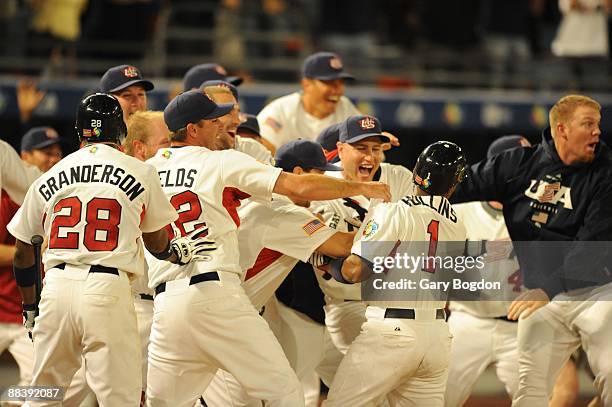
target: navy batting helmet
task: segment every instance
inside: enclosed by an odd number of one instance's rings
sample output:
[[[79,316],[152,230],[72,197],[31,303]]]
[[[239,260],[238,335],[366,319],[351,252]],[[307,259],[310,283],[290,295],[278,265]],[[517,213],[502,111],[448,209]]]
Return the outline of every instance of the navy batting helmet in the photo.
[[[118,100],[114,96],[104,93],[95,93],[83,99],[79,105],[77,111],[75,127],[80,141],[89,143],[104,142],[114,143],[120,145],[123,141],[127,133],[127,129],[123,119],[123,112]]]
[[[441,141],[432,144],[423,150],[418,159],[413,171],[413,179],[415,184],[422,190],[431,195],[444,195],[463,180],[467,167],[467,162],[464,154],[460,147],[451,142],[445,141]]]

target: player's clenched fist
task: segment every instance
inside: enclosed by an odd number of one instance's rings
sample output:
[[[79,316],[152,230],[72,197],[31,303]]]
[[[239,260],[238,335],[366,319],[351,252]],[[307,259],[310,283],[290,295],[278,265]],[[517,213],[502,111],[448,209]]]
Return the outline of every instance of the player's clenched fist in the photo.
[[[373,199],[381,199],[385,202],[390,202],[392,197],[389,185],[381,182],[364,182],[362,185],[362,191],[361,195]]]

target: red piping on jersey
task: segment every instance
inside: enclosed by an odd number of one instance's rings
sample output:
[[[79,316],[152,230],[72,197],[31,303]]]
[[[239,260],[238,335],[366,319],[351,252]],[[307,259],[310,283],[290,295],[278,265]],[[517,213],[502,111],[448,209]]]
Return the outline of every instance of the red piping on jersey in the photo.
[[[247,270],[245,277],[245,282],[251,278],[252,278],[275,261],[283,255],[282,253],[270,249],[264,248],[260,252],[254,264],[251,268]]]
[[[236,209],[241,205],[240,200],[249,198],[251,195],[233,187],[225,187],[222,194],[222,204],[238,228],[240,225],[240,219]]]

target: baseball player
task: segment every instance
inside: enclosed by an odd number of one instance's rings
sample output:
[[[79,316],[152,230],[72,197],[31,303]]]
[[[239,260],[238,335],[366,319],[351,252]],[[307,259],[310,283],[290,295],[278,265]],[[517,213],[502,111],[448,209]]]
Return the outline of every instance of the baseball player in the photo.
[[[133,244],[141,235],[148,249],[160,259],[185,263],[198,256],[204,240],[178,238],[170,242],[164,227],[176,218],[176,213],[163,195],[157,175],[153,169],[118,151],[126,131],[120,104],[112,95],[98,93],[83,99],[77,110],[76,129],[83,147],[68,156],[36,181],[28,191],[24,203],[7,227],[9,231],[17,240],[13,265],[16,280],[22,295],[25,325],[32,334],[35,360],[32,385],[66,388],[84,356],[87,378],[101,406],[137,406],[140,400],[141,377],[137,330],[129,280],[142,272],[143,253],[140,246]],[[43,261],[47,270],[40,305],[36,304],[34,286],[36,270],[33,247],[29,243],[33,235],[46,235],[49,242]],[[35,325],[36,307],[40,310]]]
[[[240,117],[240,107],[238,103],[238,92],[236,87],[229,83],[221,81],[208,81],[203,83],[201,89],[214,101],[219,104],[232,103],[234,107],[231,113],[220,118],[224,125],[224,129],[217,137],[217,149],[234,149],[250,156],[261,162],[268,164],[273,165],[273,160],[270,151],[260,143],[250,138],[243,138],[237,134],[237,129],[241,122]]]
[[[338,150],[342,172],[328,174],[332,176],[341,176],[345,179],[363,181],[380,180],[390,185],[392,197],[391,202],[396,202],[413,191],[411,172],[402,166],[382,163],[382,144],[389,142],[389,138],[382,133],[380,123],[376,117],[362,115],[350,117],[340,124]],[[320,286],[325,295],[325,322],[334,343],[342,353],[346,353],[350,344],[358,334],[365,319],[366,304],[361,301],[361,289],[359,284],[351,285],[341,284],[332,279],[326,279],[317,274]],[[338,230],[351,231],[356,229],[366,216],[369,200],[361,195],[316,204],[315,211],[321,213],[327,224]]]
[[[151,406],[188,406],[193,404],[212,379],[217,369],[222,368],[232,374],[251,396],[274,405],[300,406],[304,403],[299,383],[265,321],[259,315],[242,289],[236,232],[241,222],[237,209],[244,198],[269,202],[272,192],[307,200],[341,196],[351,190],[388,199],[389,194],[386,185],[379,183],[336,182],[331,178],[316,174],[294,175],[260,163],[246,155],[232,150],[215,151],[218,133],[224,130],[218,118],[231,112],[233,104],[218,105],[200,90],[192,90],[177,96],[165,109],[164,118],[171,132],[171,148],[161,150],[149,161],[158,171],[165,193],[179,213],[179,219],[174,224],[178,234],[205,232],[210,239],[216,239],[217,250],[209,254],[209,260],[183,267],[171,266],[157,262],[149,269],[149,286],[155,289],[155,312],[149,346],[149,368],[147,382],[147,403]]]
[[[47,171],[62,159],[62,150],[60,145],[63,141],[52,127],[36,127],[31,129],[22,137],[20,153],[22,160],[29,164],[36,166],[43,172]]]
[[[344,96],[344,81],[353,79],[352,75],[345,72],[342,61],[338,55],[330,52],[319,52],[309,56],[304,62],[302,69],[301,92],[296,92],[277,99],[268,104],[257,116],[262,136],[272,143],[276,148],[290,141],[299,137],[312,140],[327,126],[341,121],[349,116],[360,114],[357,109],[348,98]]]
[[[497,244],[498,250],[505,250],[505,258],[495,262],[496,271],[503,273],[508,292],[506,294],[496,293],[496,298],[489,298],[478,301],[451,301],[449,306],[451,314],[448,320],[450,330],[453,338],[445,397],[445,406],[452,407],[462,406],[467,400],[479,376],[489,365],[494,364],[498,378],[505,386],[507,392],[512,398],[518,386],[518,377],[517,324],[506,317],[511,298],[519,294],[522,288],[522,280],[516,258],[511,256],[512,244]],[[453,205],[458,217],[463,220],[467,231],[467,237],[470,241],[479,242],[486,248],[487,242],[498,242],[510,240],[502,212],[502,205],[497,202],[472,202]],[[499,138],[489,146],[486,157],[491,157],[508,149],[531,146],[528,140],[521,136],[515,135]],[[481,252],[481,247],[472,247],[472,251]],[[490,280],[496,279],[502,281],[501,278],[489,276]]]
[[[203,83],[207,81],[221,81],[226,82],[234,86],[238,86],[243,82],[242,78],[234,76],[228,76],[227,72],[223,66],[215,63],[206,63],[193,66],[186,72],[183,78],[183,91],[186,91],[200,88]]]
[[[124,122],[127,123],[130,116],[138,111],[145,111],[147,108],[147,93],[155,88],[153,83],[147,80],[143,79],[139,69],[130,65],[121,65],[109,68],[101,78],[99,84],[100,91],[114,95],[120,102],[123,112]]]
[[[237,129],[237,136],[244,138],[250,138],[260,143],[273,154],[274,154],[276,150],[274,146],[267,140],[261,136],[259,124],[257,120],[257,116],[251,114],[245,113],[241,113],[240,116],[241,123],[239,125]]]
[[[472,166],[465,183],[457,191],[457,200],[496,200],[503,204],[504,218],[518,258],[526,288],[509,307],[508,319],[518,319],[519,385],[513,401],[514,406],[545,406],[558,372],[574,350],[582,343],[595,376],[594,383],[604,405],[612,405],[612,372],[610,368],[612,325],[602,322],[612,319],[612,278],[606,266],[608,249],[602,242],[612,241],[612,215],[609,203],[612,196],[610,149],[600,139],[601,106],[594,99],[580,95],[569,95],[558,100],[549,112],[550,127],[544,130],[541,143],[534,147],[510,150]]]
[[[33,361],[33,344],[23,332],[21,298],[13,274],[12,263],[15,251],[15,240],[8,232],[6,226],[18,210],[19,205],[12,201],[6,192],[2,191],[0,201],[0,353],[7,349],[15,359],[19,368],[20,380],[18,385],[28,385],[32,379]],[[23,161],[37,167],[42,171],[46,171],[61,158],[61,150],[57,144],[60,140],[56,132],[49,128],[33,128],[26,133],[22,139],[21,148]],[[59,151],[59,158],[57,158],[56,150],[52,147],[57,147]]]
[[[123,143],[125,153],[141,161],[145,161],[153,157],[159,149],[169,147],[169,137],[170,131],[166,125],[161,111],[141,111],[135,113],[129,118],[127,126],[127,136]],[[153,298],[154,292],[148,286],[148,269],[147,264],[153,261],[151,254],[145,251],[145,265],[143,274],[136,279],[132,281],[132,290],[134,294],[134,303],[137,319],[138,332],[140,339],[142,359],[142,392],[146,392],[146,382],[149,336],[150,336],[153,314]]]
[[[265,318],[272,324],[268,317],[268,301],[274,297],[274,292],[299,260],[306,262],[314,251],[334,258],[348,256],[353,241],[354,233],[337,232],[326,226],[306,208],[311,204],[307,201],[291,200],[279,195],[274,195],[271,207],[252,201],[239,211],[242,222],[238,235],[241,269],[245,272],[242,287],[256,309],[262,309],[266,305]],[[321,173],[325,171],[338,171],[342,169],[327,163],[320,145],[309,140],[296,140],[288,143],[277,150],[275,159],[277,167],[294,174]],[[219,372],[203,396],[209,406],[236,405],[247,405],[248,398],[232,376]],[[324,382],[330,385],[335,369],[331,372],[321,371]],[[295,371],[299,378],[303,372]],[[286,354],[292,354],[289,350],[285,349]],[[228,391],[235,388],[239,391]]]
[[[399,268],[398,273],[415,283],[414,292],[397,296],[390,290],[369,298],[366,321],[340,364],[324,406],[369,406],[379,404],[386,398],[391,405],[442,406],[450,351],[451,337],[445,318],[445,298],[421,288],[420,282],[435,278],[432,274],[446,272],[435,267],[431,269],[417,269],[413,274]],[[424,256],[418,242],[429,243],[429,256],[446,256],[442,242],[464,242],[466,235],[465,228],[447,200],[463,177],[466,161],[461,149],[453,143],[443,141],[430,145],[420,154],[413,172],[413,179],[418,188],[414,195],[405,197],[400,202],[377,205],[369,213],[348,258],[332,261],[330,272],[338,282],[351,283],[369,279],[362,268],[372,271],[378,257],[393,259],[392,253],[402,253],[414,257]],[[376,287],[376,280],[385,280],[397,270],[390,265],[385,273],[378,274],[366,283]],[[392,250],[384,249],[385,243],[395,244]]]

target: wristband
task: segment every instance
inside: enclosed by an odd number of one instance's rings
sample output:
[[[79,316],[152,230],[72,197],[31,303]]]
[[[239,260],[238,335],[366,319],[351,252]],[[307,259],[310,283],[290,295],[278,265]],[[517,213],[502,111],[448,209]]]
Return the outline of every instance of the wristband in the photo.
[[[153,252],[150,252],[153,256],[160,260],[165,260],[172,256],[173,253],[174,255],[174,251],[172,248],[170,240],[168,240],[167,245],[167,247],[162,251],[157,253]]]
[[[20,287],[30,287],[34,285],[36,281],[36,274],[38,271],[35,263],[31,267],[21,268],[14,266],[13,267],[14,276],[17,284]]]
[[[36,304],[34,303],[32,304],[22,304],[22,309],[25,311],[35,311],[36,309]]]
[[[330,273],[334,278],[337,281],[346,284],[354,284],[354,283],[345,279],[341,271],[345,258],[338,258],[340,259],[335,259],[330,262]]]

